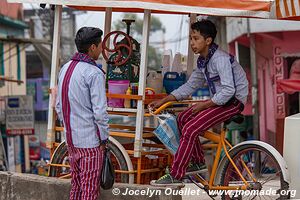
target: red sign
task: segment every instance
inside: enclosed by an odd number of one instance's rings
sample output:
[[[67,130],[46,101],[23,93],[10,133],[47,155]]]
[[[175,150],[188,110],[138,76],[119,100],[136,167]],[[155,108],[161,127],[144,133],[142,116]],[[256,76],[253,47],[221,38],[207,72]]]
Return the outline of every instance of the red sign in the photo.
[[[285,102],[285,95],[283,92],[279,93],[276,88],[277,88],[277,80],[281,80],[284,79],[284,61],[282,56],[281,55],[281,47],[275,46],[273,50],[273,57],[274,67],[275,91],[274,90],[275,96],[274,94],[275,100],[275,118],[278,119],[282,119],[286,117]]]
[[[14,129],[12,130],[8,130],[6,131],[7,135],[11,136],[18,135],[33,135],[34,133],[34,129]]]

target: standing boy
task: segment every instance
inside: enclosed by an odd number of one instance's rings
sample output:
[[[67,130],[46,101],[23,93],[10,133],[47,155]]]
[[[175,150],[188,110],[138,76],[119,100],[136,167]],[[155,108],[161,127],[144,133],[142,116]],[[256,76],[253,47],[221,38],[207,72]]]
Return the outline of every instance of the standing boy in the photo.
[[[71,168],[71,177],[72,175],[70,198],[72,200],[96,200],[99,194],[101,171],[102,169],[103,151],[108,139],[108,115],[106,109],[107,107],[105,85],[105,76],[103,71],[99,69],[95,61],[97,60],[101,52],[101,39],[103,32],[99,28],[87,27],[80,28],[76,35],[75,42],[78,51],[69,62],[64,65],[60,71],[58,79],[58,97],[56,103],[56,110],[59,117],[63,122],[65,128],[66,142],[68,146],[69,160]]]
[[[207,82],[211,93],[211,99],[203,102],[200,102],[179,114],[177,120],[179,129],[181,133],[180,145],[175,155],[170,174],[165,175],[159,179],[150,184],[159,186],[176,185],[182,185],[182,179],[184,175],[194,173],[205,168],[205,164],[204,155],[199,138],[207,130],[213,126],[229,119],[243,110],[243,106],[246,102],[248,91],[248,83],[245,72],[238,62],[229,54],[219,49],[217,44],[213,43],[217,33],[215,25],[209,20],[197,21],[191,25],[192,32],[190,36],[191,44],[194,53],[200,54],[197,61],[197,68],[193,72],[191,76],[187,82],[168,96],[161,100],[155,101],[148,106],[151,108],[156,108],[169,101],[182,100],[188,97]]]

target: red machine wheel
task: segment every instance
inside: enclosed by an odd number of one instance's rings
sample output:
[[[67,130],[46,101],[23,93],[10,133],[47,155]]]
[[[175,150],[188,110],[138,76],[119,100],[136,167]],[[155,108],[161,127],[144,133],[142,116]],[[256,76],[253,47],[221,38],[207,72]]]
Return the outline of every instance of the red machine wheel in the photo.
[[[116,58],[112,62],[113,65],[118,66],[123,65],[128,61],[132,54],[132,44],[130,36],[129,37],[126,33],[119,31],[115,31],[108,33],[104,38],[102,44],[102,54],[104,59],[108,62],[109,62],[109,53],[117,53],[117,54]],[[107,45],[107,43],[108,39],[112,36],[113,36],[113,48],[109,48]],[[118,39],[123,36],[124,37],[122,40],[126,39],[125,40],[126,44],[118,42]],[[124,55],[121,50],[121,48],[123,48],[127,49],[128,53],[127,55]]]

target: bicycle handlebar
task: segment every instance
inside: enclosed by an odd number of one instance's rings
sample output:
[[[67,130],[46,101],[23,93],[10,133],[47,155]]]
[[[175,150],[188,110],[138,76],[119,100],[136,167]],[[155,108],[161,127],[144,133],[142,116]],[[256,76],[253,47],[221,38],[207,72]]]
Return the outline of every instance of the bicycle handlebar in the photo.
[[[182,101],[172,101],[165,103],[158,108],[154,111],[150,108],[148,108],[149,112],[149,115],[156,115],[160,113],[167,108],[174,105],[184,105],[191,104],[199,102],[203,102],[203,100],[186,100]],[[145,115],[148,116],[148,114]]]

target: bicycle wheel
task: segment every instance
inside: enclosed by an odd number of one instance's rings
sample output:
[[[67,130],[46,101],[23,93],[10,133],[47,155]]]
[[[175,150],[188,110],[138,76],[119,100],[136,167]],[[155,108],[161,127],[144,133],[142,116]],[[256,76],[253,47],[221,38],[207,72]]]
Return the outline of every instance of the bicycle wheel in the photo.
[[[68,157],[68,153],[67,146],[65,145],[61,145],[58,150],[57,150],[53,156],[52,163],[50,164],[60,164],[67,165],[63,167],[51,166],[49,168],[49,176],[52,177],[66,177],[69,173],[70,175],[70,170]],[[111,156],[112,162],[115,168],[115,170],[128,170],[127,164],[125,159],[118,147],[112,143],[109,143],[107,147],[111,149]],[[129,175],[127,174],[116,173],[115,178],[116,182],[124,183],[128,183],[129,181]]]
[[[267,196],[267,199],[288,199],[288,191],[289,185],[284,181],[282,172],[278,162],[268,149],[258,145],[254,144],[245,144],[237,148],[234,152],[230,152],[230,155],[233,161],[244,177],[250,184],[249,190],[243,191],[229,191],[226,195],[225,190],[222,195],[222,199],[226,200],[233,199],[265,199]],[[244,185],[242,180],[233,166],[227,157],[221,176],[221,186],[240,186]],[[252,176],[256,179],[255,183],[244,167],[243,162],[251,172]]]

